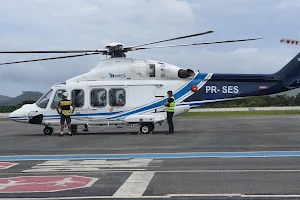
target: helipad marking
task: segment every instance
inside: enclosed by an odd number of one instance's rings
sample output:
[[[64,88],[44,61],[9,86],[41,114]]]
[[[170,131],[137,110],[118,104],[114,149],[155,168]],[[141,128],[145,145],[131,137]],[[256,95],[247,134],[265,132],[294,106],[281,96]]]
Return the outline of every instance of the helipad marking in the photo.
[[[12,167],[16,165],[18,165],[18,163],[6,162],[0,162],[0,169],[7,169]]]
[[[54,192],[67,190],[83,188],[90,187],[99,179],[97,178],[72,175],[55,176],[22,176],[16,177],[0,178],[0,193],[21,193],[44,192]]]
[[[79,159],[133,159],[137,158],[160,159],[183,158],[214,158],[212,157],[221,158],[231,158],[254,157],[300,157],[300,151],[261,151],[259,152],[204,152],[182,153],[152,153],[130,154],[80,154],[58,155],[26,155],[4,156],[0,156],[0,161],[10,161],[33,160],[53,160],[70,159],[74,160]]]
[[[155,173],[156,172],[150,172],[147,171],[143,172],[133,172],[120,188],[113,194],[113,196],[122,197],[141,197],[146,190],[149,184]]]
[[[72,160],[74,161],[65,160],[47,161],[45,162],[32,167],[28,169],[21,172],[31,172],[29,173],[36,172],[66,172],[70,171],[77,172],[95,171],[110,170],[108,169],[115,170],[128,170],[128,169],[140,171],[145,169],[143,168],[154,167],[157,165],[152,165],[158,162],[151,164],[151,162],[154,160],[150,159],[125,159],[121,160]]]

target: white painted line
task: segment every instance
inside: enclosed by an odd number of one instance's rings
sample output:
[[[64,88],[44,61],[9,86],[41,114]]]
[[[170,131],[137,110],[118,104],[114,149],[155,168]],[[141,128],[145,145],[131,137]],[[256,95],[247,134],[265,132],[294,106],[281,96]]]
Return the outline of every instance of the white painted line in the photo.
[[[235,194],[168,194],[165,196],[174,197],[234,197],[251,198],[299,198],[300,196],[299,194],[295,195],[253,195]]]
[[[262,170],[252,169],[245,169],[229,170],[225,170],[219,169],[221,170],[181,170],[175,171],[177,170],[171,171],[155,171],[155,173],[232,173],[249,172],[300,172],[300,169],[296,170],[291,170],[287,169],[286,171],[285,169],[279,170],[281,169],[268,170],[260,169]]]
[[[0,162],[0,171],[2,169],[6,169],[10,168],[19,164],[19,163],[5,162]],[[7,164],[11,164],[8,166],[4,166]]]
[[[254,198],[299,198],[300,196],[299,194],[295,195],[241,195],[241,197]]]
[[[1,198],[1,200],[67,200],[86,199],[109,199],[128,198],[132,199],[136,198],[140,199],[144,198],[149,199],[165,199],[173,197],[232,197],[253,198],[299,198],[300,196],[300,195],[253,195],[233,194],[169,194],[165,196],[136,196],[138,197],[132,196],[128,197],[124,196],[120,197],[114,196],[85,196],[79,197],[81,196],[73,197],[56,197],[36,198]]]
[[[73,161],[67,160],[52,160],[41,163],[28,169],[21,172],[51,172],[58,171],[56,172],[62,171],[64,172],[69,171],[73,172],[102,171],[108,171],[110,168],[112,172],[113,171],[118,170],[123,171],[127,170],[128,171],[143,171],[147,170],[142,168],[147,168],[151,163],[154,159],[124,159],[120,160],[85,160],[81,161],[75,160],[77,161],[71,160]],[[153,167],[157,166],[157,164],[154,166],[150,166]]]
[[[57,197],[39,198],[1,198],[1,200],[68,200],[85,199],[116,199],[120,198],[123,199],[127,197],[125,197],[107,196],[81,196],[83,197],[78,196],[76,197]],[[139,196],[137,197],[128,197],[130,199],[136,199],[134,198],[143,199],[141,198],[150,199],[163,199],[172,198],[169,196]]]
[[[181,170],[175,171],[177,170],[169,171],[146,171],[146,169],[101,169],[97,168],[93,169],[89,169],[85,168],[80,171],[73,169],[74,170],[58,168],[54,168],[50,170],[48,169],[31,169],[25,170],[20,173],[4,173],[7,174],[14,174],[31,173],[35,173],[40,172],[47,173],[58,172],[71,173],[76,172],[76,173],[97,172],[101,171],[110,172],[131,172],[140,171],[158,173],[229,173],[254,172],[252,173],[258,172],[256,173],[265,172],[284,172],[288,173],[293,172],[300,172],[300,169],[292,170],[284,169],[280,170],[276,169],[272,170],[247,170],[249,169],[241,170]]]
[[[176,197],[240,197],[243,195],[241,194],[168,194],[165,196]]]
[[[113,195],[115,197],[141,197],[147,188],[149,184],[155,173],[156,172],[152,172],[147,171],[143,172],[133,172],[130,176],[125,182]]]
[[[46,168],[42,169],[30,169],[22,171],[22,173],[28,173],[49,172],[74,172],[81,173],[91,172],[108,171],[127,171],[131,172],[136,171],[144,171],[147,169],[108,169],[90,168],[76,168],[78,169],[72,168]]]

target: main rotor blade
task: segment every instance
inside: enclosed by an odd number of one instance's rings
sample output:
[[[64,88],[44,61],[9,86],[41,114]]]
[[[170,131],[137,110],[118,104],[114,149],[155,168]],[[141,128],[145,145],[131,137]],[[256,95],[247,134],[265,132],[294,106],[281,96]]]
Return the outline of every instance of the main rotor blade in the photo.
[[[129,47],[125,47],[124,49],[128,51],[130,51],[132,47],[133,48],[143,46],[154,44],[165,42],[170,41],[182,39],[192,37],[203,35],[212,33],[215,31],[207,31],[205,32],[200,33],[189,35],[183,36],[169,39],[163,40],[158,41],[149,43],[142,44]]]
[[[133,51],[136,50],[152,49],[157,48],[163,48],[172,47],[185,46],[202,45],[210,44],[227,43],[237,42],[248,41],[261,39],[263,38],[252,38],[254,39],[249,39],[233,40],[222,41],[208,42],[196,43],[188,44],[184,44],[172,45],[162,46],[146,47],[140,47],[132,49]]]
[[[97,49],[95,50],[47,50],[43,51],[45,50],[39,51],[40,50],[34,51],[0,51],[0,53],[9,53],[13,54],[22,53],[28,54],[26,53],[87,53],[96,52],[105,53],[108,51],[104,49]]]
[[[281,39],[280,42],[283,43],[292,44],[296,45],[300,45],[300,41],[296,40],[286,39]]]
[[[39,59],[27,60],[13,62],[1,63],[0,64],[1,65],[15,64],[20,63],[32,62],[39,61],[51,60],[58,59],[62,59],[66,58],[77,57],[90,55],[101,54],[97,52],[98,53],[94,52],[96,53],[90,53],[80,54],[67,56],[53,57]]]

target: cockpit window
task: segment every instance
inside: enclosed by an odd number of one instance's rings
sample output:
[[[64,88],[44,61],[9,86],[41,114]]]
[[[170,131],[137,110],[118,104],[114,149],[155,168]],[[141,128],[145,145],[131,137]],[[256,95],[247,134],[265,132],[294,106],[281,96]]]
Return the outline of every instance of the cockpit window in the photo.
[[[44,94],[41,98],[36,101],[36,105],[41,108],[46,108],[47,106],[53,91],[52,88],[51,90]]]
[[[62,93],[67,91],[65,90],[58,90],[55,95],[53,99],[53,101],[51,107],[53,109],[55,109],[58,104],[62,99]]]

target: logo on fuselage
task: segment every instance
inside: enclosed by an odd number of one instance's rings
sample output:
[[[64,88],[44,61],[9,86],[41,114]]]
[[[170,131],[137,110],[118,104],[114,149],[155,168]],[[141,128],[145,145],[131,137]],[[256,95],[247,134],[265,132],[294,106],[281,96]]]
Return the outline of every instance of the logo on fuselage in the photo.
[[[126,78],[126,74],[125,73],[123,74],[113,74],[109,73],[110,78]]]

